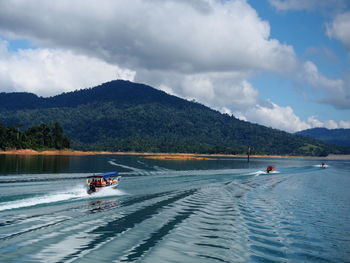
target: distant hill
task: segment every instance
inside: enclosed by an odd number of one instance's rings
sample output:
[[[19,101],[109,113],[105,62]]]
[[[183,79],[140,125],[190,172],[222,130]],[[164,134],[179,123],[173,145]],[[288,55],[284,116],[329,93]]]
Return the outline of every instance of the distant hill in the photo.
[[[146,85],[119,80],[106,83],[93,88],[66,93],[45,99],[29,93],[0,93],[0,121],[5,125],[23,125],[23,130],[27,127],[44,123],[59,122],[70,139],[73,148],[83,150],[137,151],[158,152],[226,153],[246,153],[248,146],[256,154],[326,155],[330,153],[343,153],[350,152],[348,148],[337,147],[300,135],[296,135],[259,125],[239,120],[231,116],[216,111],[198,103],[188,101],[166,93]]]
[[[297,134],[306,135],[311,137],[325,142],[342,146],[350,146],[350,129],[336,129],[316,128],[312,128],[314,129],[310,129],[298,132]]]

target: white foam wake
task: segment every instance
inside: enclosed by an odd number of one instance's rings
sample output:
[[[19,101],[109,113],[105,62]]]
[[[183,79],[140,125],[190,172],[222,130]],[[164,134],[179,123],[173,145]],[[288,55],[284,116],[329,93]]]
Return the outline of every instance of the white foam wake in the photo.
[[[8,202],[0,203],[0,211],[4,211],[6,210],[23,208],[46,204],[51,204],[64,201],[69,201],[90,198],[112,196],[116,196],[125,195],[126,193],[118,189],[103,189],[100,191],[91,195],[87,194],[86,189],[81,185],[72,189],[64,191],[29,198],[13,201]]]
[[[280,173],[280,172],[276,170],[274,171],[270,171],[268,174],[266,171],[258,170],[260,171],[256,171],[248,174],[251,175],[257,176],[261,175],[276,174]]]
[[[330,166],[326,164],[322,165],[320,164],[318,165],[313,165],[313,167],[324,168],[326,168]]]
[[[116,163],[112,160],[110,160],[109,163],[110,164],[114,166],[118,166],[124,168],[137,172],[143,172],[144,170],[128,166]]]

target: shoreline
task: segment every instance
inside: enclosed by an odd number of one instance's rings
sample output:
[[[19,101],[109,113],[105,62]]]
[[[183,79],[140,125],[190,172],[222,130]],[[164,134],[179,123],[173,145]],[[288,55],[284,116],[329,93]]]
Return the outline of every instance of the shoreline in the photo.
[[[119,152],[97,151],[89,151],[67,150],[50,150],[38,151],[30,149],[22,149],[18,150],[14,150],[0,151],[0,155],[21,155],[28,156],[39,155],[52,156],[56,155],[61,156],[75,156],[98,155],[134,155],[145,156],[150,157],[154,159],[177,160],[192,160],[196,159],[200,160],[204,158],[217,157],[247,158],[247,155],[241,154],[233,155],[235,154],[205,154],[183,153],[158,153],[136,152]],[[274,155],[250,155],[250,158],[290,158],[313,159],[331,159],[329,160],[338,159],[350,159],[350,155],[330,155],[325,157],[305,156]]]

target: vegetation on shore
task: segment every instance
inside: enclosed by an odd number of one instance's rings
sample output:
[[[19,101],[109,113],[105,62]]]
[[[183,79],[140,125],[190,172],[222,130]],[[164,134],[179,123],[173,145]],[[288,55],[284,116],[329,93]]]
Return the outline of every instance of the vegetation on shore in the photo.
[[[32,126],[24,131],[20,131],[21,125],[14,126],[10,126],[6,127],[0,123],[0,150],[19,149],[32,149],[36,150],[53,149],[59,149],[57,150],[65,149],[70,147],[70,140],[64,134],[61,125],[57,122],[49,124],[43,124],[36,126]]]

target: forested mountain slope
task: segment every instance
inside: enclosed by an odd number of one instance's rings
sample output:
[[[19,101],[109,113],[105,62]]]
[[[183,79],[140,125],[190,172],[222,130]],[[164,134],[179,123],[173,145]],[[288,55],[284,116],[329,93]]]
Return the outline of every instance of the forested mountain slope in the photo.
[[[239,120],[226,114],[222,114],[203,105],[176,97],[146,85],[119,80],[109,82],[93,88],[66,93],[45,99],[29,93],[0,93],[0,121],[5,125],[16,125],[20,123],[25,127],[36,125],[43,123],[59,122],[64,129],[65,133],[71,140],[72,148],[87,150],[133,151],[162,152],[224,153],[245,153],[248,147],[252,148],[252,153],[261,154],[323,155],[330,153],[347,153],[349,149],[330,145],[304,136],[291,134],[286,132]]]
[[[334,129],[318,128],[314,128],[312,129],[305,130],[297,133],[298,134],[306,135],[311,137],[325,142],[334,144],[342,146],[350,146],[350,129]]]

